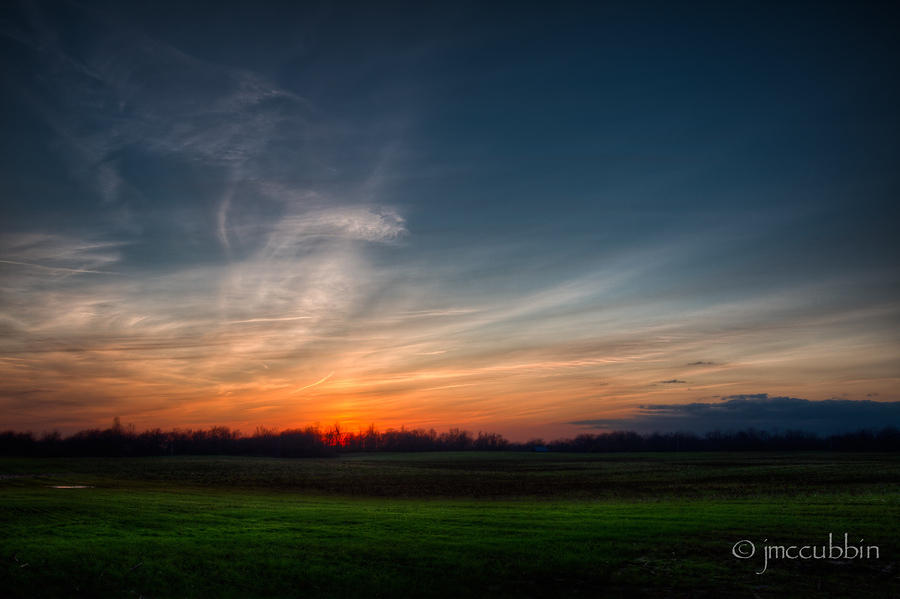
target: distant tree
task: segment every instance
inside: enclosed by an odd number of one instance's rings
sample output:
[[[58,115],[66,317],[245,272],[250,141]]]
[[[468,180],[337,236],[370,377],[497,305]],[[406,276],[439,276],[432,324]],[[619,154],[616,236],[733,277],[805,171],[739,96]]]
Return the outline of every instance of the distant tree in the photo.
[[[641,434],[631,431],[585,433],[569,439],[560,439],[547,443],[538,437],[523,443],[510,443],[499,434],[480,431],[474,438],[468,431],[455,428],[439,434],[433,429],[389,429],[380,433],[372,424],[365,431],[345,432],[337,424],[323,433],[317,426],[280,431],[259,427],[249,437],[221,425],[207,429],[176,429],[166,432],[156,428],[136,434],[133,425],[124,430],[117,417],[108,429],[85,429],[64,438],[58,431],[47,432],[37,439],[31,432],[0,431],[0,455],[41,456],[137,456],[202,454],[289,457],[323,456],[352,451],[411,451],[520,450],[533,451],[537,448],[563,452],[679,451],[722,451],[773,450],[900,451],[900,430],[893,426],[878,430],[863,430],[821,437],[812,433],[796,430],[774,433],[750,429],[739,431],[712,431],[701,437],[691,433],[661,433]]]

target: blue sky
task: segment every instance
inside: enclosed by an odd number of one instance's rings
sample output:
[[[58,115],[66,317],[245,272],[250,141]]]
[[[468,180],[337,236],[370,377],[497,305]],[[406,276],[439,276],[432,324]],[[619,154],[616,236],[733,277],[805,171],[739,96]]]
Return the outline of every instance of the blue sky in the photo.
[[[884,4],[561,3],[557,4],[224,3],[12,2],[1,9],[3,123],[0,225],[0,405],[15,428],[76,428],[120,418],[139,425],[212,424],[287,426],[306,422],[484,428],[516,435],[570,433],[582,422],[629,422],[646,405],[686,405],[739,395],[885,402],[898,400],[898,159],[900,155],[897,14]]]

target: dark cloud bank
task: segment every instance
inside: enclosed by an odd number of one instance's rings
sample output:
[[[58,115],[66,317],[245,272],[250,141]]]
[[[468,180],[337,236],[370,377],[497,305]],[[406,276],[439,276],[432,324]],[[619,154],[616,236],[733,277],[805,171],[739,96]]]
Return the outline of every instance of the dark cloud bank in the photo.
[[[728,396],[716,403],[662,404],[641,405],[639,414],[628,418],[579,420],[571,424],[600,429],[631,430],[642,432],[686,432],[703,433],[711,431],[730,431],[752,429],[774,431],[800,430],[822,434],[834,434],[865,429],[878,429],[890,426],[900,426],[900,402],[880,402],[868,400],[831,399],[820,401],[789,397],[770,397],[766,393]]]

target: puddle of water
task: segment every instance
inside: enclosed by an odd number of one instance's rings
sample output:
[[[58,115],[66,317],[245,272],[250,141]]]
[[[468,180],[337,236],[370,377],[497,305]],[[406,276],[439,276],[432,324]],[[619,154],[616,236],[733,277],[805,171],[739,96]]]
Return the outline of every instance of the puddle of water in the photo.
[[[80,485],[53,485],[49,488],[62,489],[78,489],[93,488],[92,486]]]

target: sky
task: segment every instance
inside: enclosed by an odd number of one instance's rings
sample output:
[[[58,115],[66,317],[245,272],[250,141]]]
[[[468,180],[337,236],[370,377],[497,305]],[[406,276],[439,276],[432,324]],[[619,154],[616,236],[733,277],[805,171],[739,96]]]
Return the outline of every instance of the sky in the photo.
[[[516,438],[567,436],[610,429],[693,430],[746,427],[829,431],[900,423],[900,196],[900,18],[888,3],[650,3],[124,2],[87,0],[76,2],[5,2],[0,10],[0,429],[70,431],[109,424],[115,416],[139,428],[331,425],[486,430]]]

